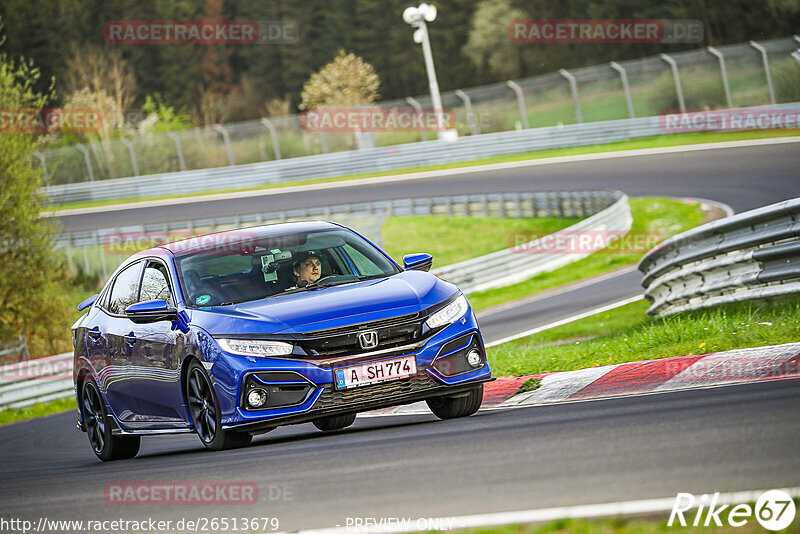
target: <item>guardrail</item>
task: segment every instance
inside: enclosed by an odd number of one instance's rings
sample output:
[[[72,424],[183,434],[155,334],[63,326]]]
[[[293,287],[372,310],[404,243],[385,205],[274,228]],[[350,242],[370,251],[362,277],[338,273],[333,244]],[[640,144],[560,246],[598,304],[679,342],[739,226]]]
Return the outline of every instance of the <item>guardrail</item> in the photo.
[[[441,103],[453,119],[447,127],[456,129],[460,137],[536,127],[587,122],[653,116],[672,109],[718,109],[784,103],[793,99],[797,66],[792,55],[797,49],[797,36],[769,40],[700,48],[551,72],[526,78],[441,92]],[[298,115],[286,115],[163,133],[148,132],[125,138],[56,147],[36,152],[34,161],[42,167],[46,186],[246,164],[381,146],[385,147],[435,138],[436,132],[418,131],[310,131]],[[372,103],[383,110],[412,107],[418,113],[434,107],[428,94]],[[129,130],[136,130],[144,116],[128,113]],[[565,97],[572,100],[572,106],[563,106]]]
[[[54,246],[65,250],[68,260],[86,272],[94,272],[106,278],[125,257],[138,250],[152,245],[147,242],[149,236],[155,236],[159,239],[167,239],[171,233],[184,237],[217,231],[245,228],[269,223],[313,219],[336,220],[355,227],[380,245],[380,227],[387,216],[436,215],[494,217],[566,217],[585,218],[604,210],[619,200],[620,193],[603,191],[584,191],[580,192],[532,192],[464,195],[386,200],[280,211],[264,212],[212,218],[204,218],[175,222],[72,232],[59,237]],[[134,251],[115,246],[119,239],[137,235],[145,238]]]
[[[4,343],[0,343],[0,365],[11,362],[24,361],[30,358],[26,339],[24,335],[20,335],[17,340]]]
[[[643,283],[646,298],[651,302],[648,314],[662,316],[689,310],[695,310],[725,303],[781,296],[800,292],[800,197],[767,206],[713,222],[674,236],[646,254],[639,264],[639,270],[644,273]]]
[[[584,146],[664,135],[663,117],[648,117],[501,132],[463,137],[453,142],[436,140],[383,147],[232,166],[51,186],[43,189],[49,203],[54,204],[127,198],[137,198],[178,194],[187,195],[234,187],[245,188],[317,178],[328,178],[368,172],[383,172],[416,167],[474,160],[492,156],[531,152],[548,149]],[[799,103],[745,109],[783,110],[798,108]]]
[[[573,253],[531,252],[526,251],[547,249],[540,245],[541,239],[433,270],[434,274],[458,285],[465,294],[518,283],[541,273],[550,271],[588,256],[592,251],[586,251]],[[559,232],[564,236],[597,231],[620,235],[630,230],[632,220],[627,196],[619,191],[602,194],[602,199],[608,201],[607,207],[591,216]],[[567,193],[577,200],[587,193]]]
[[[72,377],[73,353],[64,353],[58,355],[11,364],[0,367],[0,410],[11,408],[18,408],[69,396],[75,392]]]

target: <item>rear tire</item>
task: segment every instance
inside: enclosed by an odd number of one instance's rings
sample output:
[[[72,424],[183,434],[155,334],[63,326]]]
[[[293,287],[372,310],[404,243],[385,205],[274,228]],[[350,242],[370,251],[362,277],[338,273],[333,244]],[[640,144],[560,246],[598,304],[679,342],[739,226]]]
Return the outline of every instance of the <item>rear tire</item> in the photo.
[[[342,415],[330,416],[314,420],[313,423],[318,429],[324,432],[339,430],[348,427],[353,424],[356,418],[356,413]]]
[[[433,397],[425,400],[433,413],[441,419],[449,419],[469,416],[477,412],[482,404],[483,392],[483,383],[476,388],[468,392],[468,394],[456,397]]]
[[[252,434],[230,430],[222,430],[221,425],[221,414],[217,397],[211,381],[204,368],[198,361],[194,360],[189,364],[185,392],[191,419],[199,438],[205,447],[213,451],[218,451],[243,447],[248,445],[252,440]]]
[[[112,426],[102,396],[96,383],[92,378],[87,378],[83,383],[81,390],[81,400],[84,426],[93,451],[101,461],[110,461],[134,458],[138,452],[140,447],[140,436],[116,436],[112,434]]]

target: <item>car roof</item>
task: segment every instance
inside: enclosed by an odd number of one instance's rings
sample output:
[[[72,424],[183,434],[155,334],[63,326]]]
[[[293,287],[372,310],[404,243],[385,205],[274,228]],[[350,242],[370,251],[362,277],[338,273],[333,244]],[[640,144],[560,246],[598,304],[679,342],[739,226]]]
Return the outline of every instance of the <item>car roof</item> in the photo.
[[[303,221],[297,222],[278,223],[234,230],[205,234],[169,243],[138,253],[142,254],[160,249],[169,251],[174,255],[181,255],[198,251],[219,244],[228,245],[245,241],[252,241],[299,232],[342,228],[342,226],[335,223],[323,221]]]

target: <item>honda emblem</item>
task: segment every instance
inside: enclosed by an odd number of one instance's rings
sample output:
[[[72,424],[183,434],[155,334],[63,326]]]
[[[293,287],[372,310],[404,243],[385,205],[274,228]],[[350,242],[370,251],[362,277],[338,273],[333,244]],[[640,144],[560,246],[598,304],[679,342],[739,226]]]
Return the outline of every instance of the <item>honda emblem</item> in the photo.
[[[369,349],[374,348],[378,346],[378,335],[377,331],[366,331],[357,334],[359,344],[362,349]]]

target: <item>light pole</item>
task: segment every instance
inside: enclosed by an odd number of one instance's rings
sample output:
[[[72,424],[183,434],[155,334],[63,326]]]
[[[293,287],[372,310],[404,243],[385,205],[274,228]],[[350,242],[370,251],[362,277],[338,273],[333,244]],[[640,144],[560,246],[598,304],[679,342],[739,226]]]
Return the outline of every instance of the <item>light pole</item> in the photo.
[[[426,68],[439,137],[445,139],[453,139],[456,134],[454,130],[449,131],[445,129],[441,98],[437,81],[426,23],[435,21],[437,14],[436,7],[422,2],[418,7],[409,7],[405,9],[402,16],[404,21],[416,28],[413,37],[415,42],[422,45]]]

